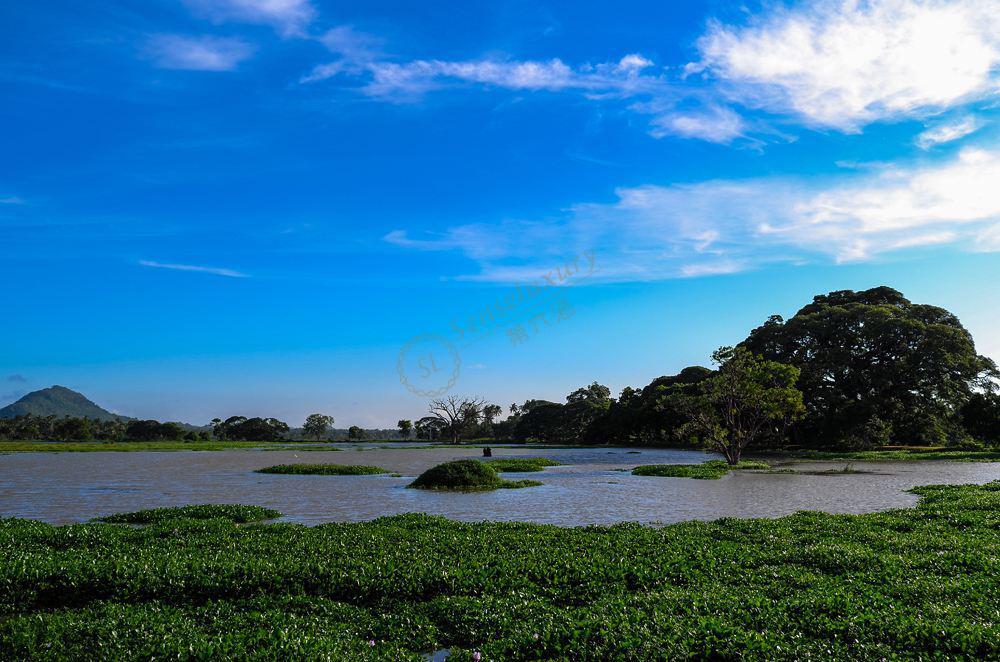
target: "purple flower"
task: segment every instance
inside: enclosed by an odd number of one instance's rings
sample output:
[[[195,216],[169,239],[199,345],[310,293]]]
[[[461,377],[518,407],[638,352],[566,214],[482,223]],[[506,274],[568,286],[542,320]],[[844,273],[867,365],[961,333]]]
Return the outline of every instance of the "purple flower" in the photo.
[[[478,651],[476,651],[472,653],[472,660],[475,662],[479,662],[481,659],[481,653]]]
[[[375,641],[374,639],[370,639],[367,643],[369,647],[374,647],[375,645]]]

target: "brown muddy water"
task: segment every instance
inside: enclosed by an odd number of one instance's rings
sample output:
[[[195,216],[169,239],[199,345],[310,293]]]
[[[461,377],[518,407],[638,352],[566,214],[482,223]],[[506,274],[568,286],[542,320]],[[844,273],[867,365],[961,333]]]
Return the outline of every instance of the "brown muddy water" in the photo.
[[[905,491],[915,485],[977,483],[1000,479],[1000,463],[916,462],[850,463],[853,469],[878,473],[822,476],[735,472],[715,481],[633,476],[627,471],[639,464],[698,463],[715,456],[693,451],[636,449],[494,449],[494,457],[546,456],[566,464],[537,473],[507,475],[541,480],[541,487],[480,493],[445,493],[405,489],[414,476],[431,466],[449,460],[482,456],[478,448],[370,448],[346,444],[340,452],[289,450],[278,451],[19,453],[0,456],[0,516],[28,518],[55,523],[79,522],[107,514],[157,507],[212,503],[241,503],[278,509],[291,521],[309,524],[340,521],[358,521],[407,512],[424,512],[466,521],[505,520],[564,525],[610,524],[625,521],[660,523],[724,517],[776,517],[807,509],[836,513],[860,513],[914,505],[918,497]],[[400,479],[386,476],[309,476],[256,474],[253,470],[282,463],[327,463],[376,465],[404,476]],[[798,471],[844,468],[845,461],[797,463],[788,466]]]

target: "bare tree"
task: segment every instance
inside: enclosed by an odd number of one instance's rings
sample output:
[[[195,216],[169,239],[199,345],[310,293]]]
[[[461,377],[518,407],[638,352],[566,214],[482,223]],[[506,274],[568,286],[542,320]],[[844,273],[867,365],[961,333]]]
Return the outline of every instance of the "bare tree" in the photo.
[[[429,413],[446,425],[453,444],[458,444],[461,432],[467,425],[476,423],[479,419],[486,401],[480,398],[453,396],[432,400],[429,405]]]

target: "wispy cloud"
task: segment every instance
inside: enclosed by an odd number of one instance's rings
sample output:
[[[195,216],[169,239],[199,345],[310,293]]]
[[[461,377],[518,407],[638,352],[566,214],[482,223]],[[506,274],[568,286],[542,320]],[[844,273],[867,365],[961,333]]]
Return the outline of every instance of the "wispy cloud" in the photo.
[[[550,262],[555,251],[568,254],[590,249],[601,255],[601,280],[636,281],[733,273],[776,262],[862,262],[892,252],[947,245],[956,250],[1000,252],[1000,151],[966,149],[953,158],[935,163],[886,166],[820,178],[774,177],[745,180],[714,180],[691,184],[621,188],[616,202],[609,204],[578,203],[564,217],[542,222],[508,221],[500,224],[459,226],[440,234],[414,239],[400,230],[385,237],[396,245],[423,250],[458,250],[479,264],[479,273],[464,276],[478,280],[514,282]]]
[[[27,383],[28,380],[21,374],[11,374],[6,377],[6,382],[19,383]]]
[[[21,205],[26,203],[22,198],[15,196],[6,197],[0,198],[0,204],[17,205]]]
[[[305,84],[339,77],[373,99],[397,103],[413,103],[432,91],[466,87],[580,95],[597,103],[629,102],[627,109],[650,117],[650,134],[655,137],[674,136],[725,144],[783,137],[777,125],[792,122],[809,127],[854,132],[873,122],[928,116],[974,103],[996,93],[1000,60],[1000,15],[993,0],[814,0],[789,7],[770,3],[740,26],[711,22],[697,43],[698,60],[687,65],[680,76],[637,53],[612,62],[572,64],[558,57],[535,60],[495,57],[460,60],[422,58],[399,61],[385,55],[377,38],[346,26],[330,31],[322,40],[339,59],[318,65],[300,79]],[[921,144],[961,137],[943,130],[923,136]]]
[[[917,136],[916,143],[922,149],[927,150],[937,145],[958,140],[979,130],[983,125],[981,121],[974,116],[965,116],[949,122],[935,124]]]
[[[146,53],[158,67],[168,69],[207,71],[230,71],[236,69],[239,64],[253,55],[255,51],[254,46],[238,38],[224,38],[208,36],[191,36],[168,34],[159,34],[149,38],[145,46]]]
[[[234,278],[249,278],[248,274],[231,269],[192,265],[167,263],[145,260],[140,260],[139,265],[146,267],[182,271],[203,273]]]
[[[953,107],[996,92],[996,67],[1000,60],[1000,13],[994,0],[818,0],[788,9],[778,5],[755,17],[745,26],[728,26],[713,22],[698,44],[702,60],[687,66],[689,73],[704,72],[727,98],[743,104],[797,117],[806,123],[850,132],[874,121],[906,117]]]
[[[303,36],[306,29],[318,13],[309,0],[184,0],[185,4],[197,15],[202,16],[218,23],[231,21],[271,26],[284,36]]]

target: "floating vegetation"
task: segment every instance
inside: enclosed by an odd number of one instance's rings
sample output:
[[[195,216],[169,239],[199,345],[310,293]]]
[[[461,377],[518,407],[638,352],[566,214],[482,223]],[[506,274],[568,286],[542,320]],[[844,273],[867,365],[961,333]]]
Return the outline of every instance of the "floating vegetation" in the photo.
[[[767,463],[758,461],[742,461],[734,466],[720,460],[712,460],[700,464],[648,465],[639,466],[632,470],[633,475],[642,476],[675,477],[701,479],[718,479],[733,470],[766,470],[770,468]]]
[[[332,475],[347,476],[388,474],[387,470],[376,466],[356,465],[324,464],[282,464],[256,470],[256,473],[298,475]]]
[[[550,466],[559,466],[563,463],[550,459],[538,457],[539,458],[499,458],[486,461],[496,472],[534,472],[541,471]]]
[[[805,512],[778,519],[695,521],[655,528],[635,524],[570,528],[502,522],[465,523],[416,514],[380,518],[370,522],[305,526],[281,523],[244,527],[226,519],[165,519],[141,528],[88,524],[59,527],[22,519],[0,519],[0,659],[343,659],[420,660],[425,653],[448,649],[457,660],[489,660],[598,659],[1000,659],[1000,621],[996,614],[1000,569],[1000,482],[982,486],[931,486],[913,490],[923,497],[917,507],[855,516]],[[160,512],[199,513],[199,507]]]

